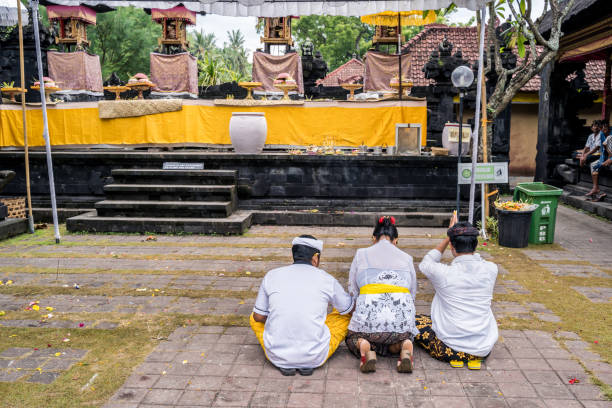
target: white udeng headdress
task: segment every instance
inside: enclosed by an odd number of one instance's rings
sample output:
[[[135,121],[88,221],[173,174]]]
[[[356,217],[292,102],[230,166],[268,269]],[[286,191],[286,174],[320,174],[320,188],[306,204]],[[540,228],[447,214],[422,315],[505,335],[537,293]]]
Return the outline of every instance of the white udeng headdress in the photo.
[[[295,237],[292,242],[292,245],[303,245],[316,249],[321,253],[323,248],[323,241],[309,238]]]

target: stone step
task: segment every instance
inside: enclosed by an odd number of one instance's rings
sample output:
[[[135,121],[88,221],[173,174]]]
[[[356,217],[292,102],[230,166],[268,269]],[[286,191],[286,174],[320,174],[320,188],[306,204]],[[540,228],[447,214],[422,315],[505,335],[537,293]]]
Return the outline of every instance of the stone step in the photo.
[[[584,195],[585,191],[578,194],[572,194],[572,192],[567,190],[567,185],[563,194],[560,196],[560,201],[571,206],[602,217],[612,220],[612,203],[604,201],[598,202],[588,201]],[[605,199],[609,201],[609,197]]]
[[[235,206],[236,200],[236,186],[232,185],[191,185],[169,184],[109,184],[104,187],[105,194],[107,200],[130,200],[143,201],[147,200],[160,201],[231,201]]]
[[[235,185],[237,182],[237,171],[233,170],[174,170],[152,169],[112,169],[112,175],[115,183],[122,184],[161,184],[170,182],[174,184],[187,185]]]
[[[59,207],[57,208],[58,222],[63,223],[67,219],[93,210],[93,203],[91,208],[67,208]],[[35,223],[52,223],[53,221],[52,208],[47,208],[33,207],[32,211]]]
[[[370,212],[380,213],[387,212],[400,212],[404,213],[417,212],[452,212],[456,207],[456,202],[448,200],[413,200],[391,199],[379,200],[324,199],[304,198],[298,199],[241,199],[239,205],[241,209],[256,210],[266,210],[273,208],[277,210],[292,211],[306,211],[315,209],[319,211]],[[466,211],[468,207],[466,203],[462,203],[461,208]]]
[[[215,218],[228,217],[232,212],[233,207],[231,201],[142,201],[115,200],[105,200],[95,204],[98,216],[107,217],[123,216],[132,217],[184,217],[207,218]]]
[[[205,234],[217,234],[224,235],[241,234],[245,232],[251,224],[252,216],[251,212],[238,211],[226,218],[209,218],[157,217],[110,217],[98,216],[95,211],[68,219],[66,223],[67,230],[73,232],[105,232],[128,233],[182,233]]]
[[[395,217],[397,227],[447,227],[450,219],[450,212],[403,212],[397,211],[383,212],[340,212],[286,211],[275,211],[253,210],[253,224],[276,225],[303,225],[339,226],[354,227],[359,226],[370,227],[374,226],[377,219],[382,215],[387,215]]]

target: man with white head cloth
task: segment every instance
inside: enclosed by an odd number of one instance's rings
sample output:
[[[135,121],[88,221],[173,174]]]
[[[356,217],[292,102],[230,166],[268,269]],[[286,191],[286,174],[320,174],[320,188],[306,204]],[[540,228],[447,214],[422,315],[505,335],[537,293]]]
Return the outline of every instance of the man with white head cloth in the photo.
[[[250,321],[251,326],[269,361],[280,370],[283,375],[295,375],[296,371],[303,375],[311,375],[314,368],[321,366],[334,352],[346,336],[354,303],[351,297],[342,287],[336,279],[318,267],[323,246],[323,242],[309,235],[303,235],[294,239],[292,243],[294,264],[269,271],[262,281]],[[326,313],[330,302],[335,309],[331,314]]]

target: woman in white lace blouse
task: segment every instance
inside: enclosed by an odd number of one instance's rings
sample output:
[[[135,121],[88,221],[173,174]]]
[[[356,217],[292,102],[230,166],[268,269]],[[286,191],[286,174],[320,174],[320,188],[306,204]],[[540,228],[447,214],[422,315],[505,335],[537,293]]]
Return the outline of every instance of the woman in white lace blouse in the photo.
[[[354,257],[349,274],[349,292],[357,301],[349,326],[346,343],[350,351],[361,360],[360,367],[361,372],[375,372],[376,355],[400,354],[397,366],[398,372],[412,372],[413,365],[412,350],[412,338],[419,333],[415,325],[416,274],[411,256],[397,248],[398,235],[394,217],[381,217],[378,221],[373,233],[373,245],[367,248],[359,249]]]

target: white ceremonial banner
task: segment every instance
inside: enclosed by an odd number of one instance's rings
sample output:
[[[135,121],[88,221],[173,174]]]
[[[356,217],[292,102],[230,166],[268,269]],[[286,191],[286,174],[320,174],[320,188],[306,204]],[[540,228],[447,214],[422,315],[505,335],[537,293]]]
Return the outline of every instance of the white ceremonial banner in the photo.
[[[503,184],[508,183],[508,162],[496,162],[494,163],[479,163],[476,165],[475,180],[475,184]],[[458,166],[458,184],[471,184],[472,170],[472,163],[460,163]]]

